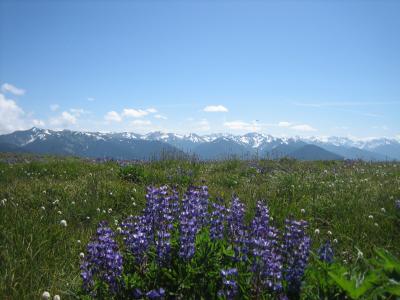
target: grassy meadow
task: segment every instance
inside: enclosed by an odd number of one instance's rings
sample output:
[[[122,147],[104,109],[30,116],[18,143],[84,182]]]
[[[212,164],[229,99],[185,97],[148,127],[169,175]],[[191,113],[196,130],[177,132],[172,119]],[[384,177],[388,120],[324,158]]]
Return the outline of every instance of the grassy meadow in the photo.
[[[336,161],[304,162],[284,159],[277,161],[268,160],[250,161],[229,160],[218,162],[207,162],[168,160],[137,164],[134,168],[127,168],[115,162],[96,162],[75,158],[66,158],[8,155],[2,154],[0,161],[0,299],[39,299],[43,291],[59,294],[62,299],[75,299],[81,286],[79,253],[83,252],[99,221],[107,219],[115,230],[119,222],[130,215],[135,215],[144,207],[146,186],[163,184],[176,185],[182,194],[190,184],[208,186],[211,200],[221,196],[227,204],[235,193],[245,204],[249,214],[253,213],[257,200],[262,200],[268,204],[274,222],[280,229],[288,216],[308,220],[313,252],[326,240],[332,241],[336,259],[345,265],[353,265],[358,263],[360,251],[365,258],[373,256],[375,247],[385,248],[396,256],[400,256],[400,223],[394,202],[400,198],[400,163],[388,162],[377,163]],[[60,220],[66,220],[67,227],[60,225]]]

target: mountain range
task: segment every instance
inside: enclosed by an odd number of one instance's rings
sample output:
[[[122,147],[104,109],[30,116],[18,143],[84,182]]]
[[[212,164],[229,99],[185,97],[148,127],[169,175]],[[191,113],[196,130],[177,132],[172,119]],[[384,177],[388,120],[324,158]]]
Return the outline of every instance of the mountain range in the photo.
[[[195,156],[204,160],[226,159],[230,157],[249,158],[256,157],[273,159],[287,157],[303,160],[327,160],[360,159],[368,161],[400,160],[400,143],[398,139],[380,138],[364,140],[356,140],[340,137],[313,138],[290,137],[279,137],[258,133],[248,133],[243,135],[221,134],[199,135],[193,133],[185,135],[171,133],[153,132],[146,134],[139,134],[130,132],[112,133],[72,131],[68,130],[56,131],[34,127],[28,130],[18,131],[8,134],[0,135],[0,152],[23,152],[45,154],[68,155],[95,158],[110,158],[127,160],[138,159],[158,159],[164,155],[184,157]]]

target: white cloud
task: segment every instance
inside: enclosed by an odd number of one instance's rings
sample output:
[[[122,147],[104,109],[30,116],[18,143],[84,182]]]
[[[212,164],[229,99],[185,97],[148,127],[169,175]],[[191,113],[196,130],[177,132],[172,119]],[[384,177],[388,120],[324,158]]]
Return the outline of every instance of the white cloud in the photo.
[[[76,124],[77,120],[77,117],[66,111],[64,111],[58,116],[50,119],[50,124],[54,126],[63,127]]]
[[[45,122],[39,119],[33,119],[32,122],[35,127],[37,127],[44,128],[45,126]]]
[[[300,125],[296,125],[289,127],[292,129],[298,131],[306,132],[310,132],[317,131],[317,129],[313,128],[313,127],[307,124],[298,124]]]
[[[230,121],[232,122],[227,122],[223,123],[224,127],[226,127],[233,130],[252,131],[260,131],[261,127],[256,121],[250,123],[241,121]]]
[[[95,100],[95,98],[91,97],[89,97],[86,99],[90,102],[96,101]]]
[[[104,117],[104,119],[108,122],[120,122],[122,121],[122,117],[115,111],[109,111]]]
[[[140,109],[129,109],[125,108],[122,113],[122,116],[138,118],[145,116],[149,114],[149,111]]]
[[[208,112],[228,112],[228,109],[222,105],[209,105],[211,106],[206,106],[203,110],[203,111]]]
[[[148,112],[151,113],[155,113],[158,111],[154,108],[149,108],[145,110]]]
[[[291,125],[291,123],[290,122],[282,121],[278,123],[278,126],[281,127],[290,127]]]
[[[53,104],[51,105],[50,106],[50,110],[52,111],[56,111],[61,107],[57,104]]]
[[[151,125],[151,121],[147,120],[135,120],[131,122],[132,125],[145,126]]]
[[[157,114],[153,116],[155,117],[153,118],[160,119],[166,120],[167,118],[168,117],[158,114]]]
[[[25,114],[24,112],[17,104],[14,100],[8,99],[2,94],[0,94],[0,133],[6,133],[27,128],[29,126],[23,118]]]
[[[20,96],[25,94],[25,90],[18,88],[13,85],[8,83],[4,83],[1,87],[1,90],[6,93],[7,92],[17,96]]]
[[[208,121],[209,120],[203,119],[199,121],[196,125],[196,129],[199,131],[207,131],[211,129],[210,125]]]
[[[81,108],[73,108],[69,109],[69,112],[73,115],[77,117],[79,117],[83,114],[89,114],[90,112]]]

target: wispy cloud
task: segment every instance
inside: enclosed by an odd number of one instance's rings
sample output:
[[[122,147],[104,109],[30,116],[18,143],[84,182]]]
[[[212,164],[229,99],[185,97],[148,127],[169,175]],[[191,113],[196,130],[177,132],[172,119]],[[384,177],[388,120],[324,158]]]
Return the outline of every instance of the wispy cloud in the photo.
[[[95,98],[93,97],[89,97],[88,96],[87,101],[91,102],[95,101]]]
[[[147,120],[135,120],[130,123],[133,125],[144,126],[148,126],[152,124],[151,121]]]
[[[400,105],[400,101],[377,101],[373,102],[363,101],[365,102],[359,101],[360,102],[352,101],[345,101],[341,102],[292,102],[293,105],[307,107],[313,107],[317,108],[328,107],[339,107],[360,106],[367,106],[386,105]]]
[[[9,83],[4,83],[1,87],[2,92],[6,93],[10,93],[17,96],[20,96],[25,94],[25,90],[23,89],[18,88],[15,86]]]
[[[225,122],[224,121],[223,126],[232,130],[249,131],[258,131],[261,129],[261,125],[259,124],[255,121],[251,122],[251,123],[238,120],[236,121]]]
[[[204,107],[203,111],[208,112],[228,112],[228,110],[225,106],[221,105],[212,105]]]
[[[318,130],[314,128],[310,125],[306,124],[300,124],[298,125],[294,125],[290,127],[292,129],[297,131],[306,132],[313,132]]]
[[[155,117],[154,118],[158,119],[167,120],[167,117],[159,114],[157,114],[153,116]]]
[[[67,111],[63,111],[59,116],[51,118],[50,120],[50,124],[54,126],[63,127],[65,127],[71,125],[75,125],[77,122],[77,117]]]
[[[292,124],[290,122],[282,121],[278,123],[278,127],[290,127]]]
[[[50,106],[50,110],[52,111],[56,111],[61,107],[57,104],[53,104],[51,105]]]
[[[122,117],[115,111],[109,111],[104,117],[104,119],[108,122],[120,122],[122,121]]]

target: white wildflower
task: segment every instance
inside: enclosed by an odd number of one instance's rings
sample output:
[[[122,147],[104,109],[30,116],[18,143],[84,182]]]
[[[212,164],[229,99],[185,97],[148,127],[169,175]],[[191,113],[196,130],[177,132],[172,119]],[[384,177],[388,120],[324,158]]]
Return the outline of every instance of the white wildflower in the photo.
[[[331,231],[327,231],[328,236],[329,235],[332,235],[332,232]]]
[[[80,251],[79,256],[82,260],[85,256],[86,255],[82,252],[81,253]]]
[[[315,229],[314,233],[318,235],[320,234],[320,230],[319,229]]]
[[[369,215],[368,217],[369,219],[373,219],[374,218],[373,215]]]
[[[384,207],[382,207],[381,210],[384,214],[386,211]]]
[[[306,210],[305,212],[305,209],[301,208],[303,209],[300,210],[302,214],[305,214]]]
[[[61,220],[60,223],[61,226],[66,227],[67,227],[67,223],[66,220]]]
[[[43,292],[42,297],[43,300],[49,300],[51,296],[49,292],[48,291],[44,291],[46,292]]]
[[[61,300],[61,297],[59,295],[55,295],[53,298],[53,300]]]

